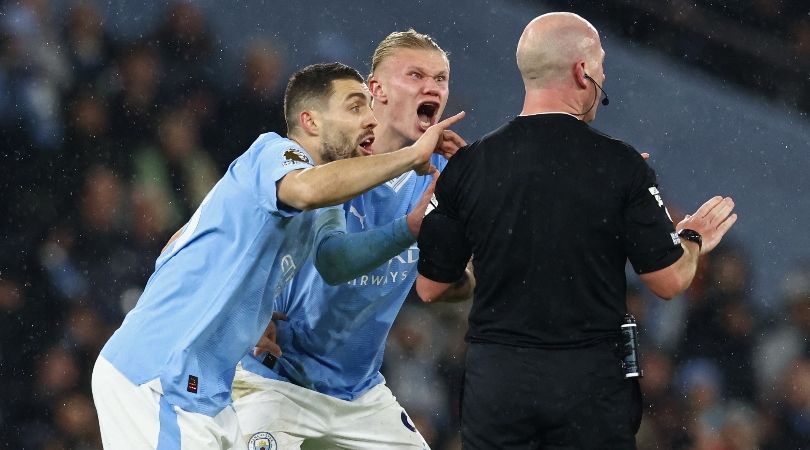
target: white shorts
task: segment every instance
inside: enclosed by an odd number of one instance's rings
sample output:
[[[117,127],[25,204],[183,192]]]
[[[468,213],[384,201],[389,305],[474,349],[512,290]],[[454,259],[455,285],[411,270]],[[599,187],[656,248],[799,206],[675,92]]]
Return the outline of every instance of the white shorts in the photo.
[[[306,449],[356,449],[361,450],[399,449],[430,450],[428,446],[392,393],[384,384],[378,385],[353,401],[342,400],[289,383],[265,378],[240,368],[236,371],[233,387],[234,405],[244,437],[244,450],[277,450]]]
[[[104,450],[140,450],[242,449],[244,445],[237,445],[241,438],[241,433],[233,406],[228,406],[215,417],[189,412],[166,402],[158,379],[141,385],[133,384],[106,359],[99,357],[94,368],[92,378],[92,389],[94,401],[98,415]]]

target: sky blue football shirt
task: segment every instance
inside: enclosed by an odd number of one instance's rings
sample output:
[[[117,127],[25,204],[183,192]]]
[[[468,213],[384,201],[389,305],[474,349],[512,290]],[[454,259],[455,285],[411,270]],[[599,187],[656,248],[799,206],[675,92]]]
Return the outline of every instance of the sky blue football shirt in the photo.
[[[155,270],[137,304],[104,347],[101,354],[134,383],[141,384],[159,377],[166,401],[187,411],[214,416],[230,402],[230,390],[236,364],[261,335],[270,319],[276,298],[309,256],[318,227],[330,214],[342,216],[340,206],[302,213],[277,204],[276,182],[291,171],[311,167],[314,161],[298,144],[274,133],[267,133],[260,136],[245,153],[234,161],[185,226],[181,234],[157,259]]]
[[[326,285],[311,261],[307,261],[276,303],[276,309],[288,315],[289,321],[279,321],[277,342],[284,353],[271,370],[260,363],[264,356],[255,359],[250,353],[241,361],[245,369],[266,377],[289,382],[344,400],[353,400],[384,380],[380,372],[387,335],[417,275],[418,248],[413,245],[378,268],[351,281],[335,286]],[[343,204],[348,232],[353,233],[384,226],[411,211],[431,182],[432,176],[419,176],[410,171]],[[434,154],[432,162],[440,171],[446,164],[446,159]]]

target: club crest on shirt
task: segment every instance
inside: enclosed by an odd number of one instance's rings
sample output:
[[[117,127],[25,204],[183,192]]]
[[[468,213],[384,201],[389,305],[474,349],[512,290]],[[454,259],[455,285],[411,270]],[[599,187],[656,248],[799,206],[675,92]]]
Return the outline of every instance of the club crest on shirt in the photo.
[[[254,434],[253,434],[248,443],[247,448],[249,450],[278,450],[278,445],[275,439],[270,432],[259,432]]]
[[[284,160],[281,164],[286,165],[294,164],[298,162],[308,164],[312,164],[309,158],[305,153],[300,150],[294,148],[290,148],[285,150],[283,154]]]

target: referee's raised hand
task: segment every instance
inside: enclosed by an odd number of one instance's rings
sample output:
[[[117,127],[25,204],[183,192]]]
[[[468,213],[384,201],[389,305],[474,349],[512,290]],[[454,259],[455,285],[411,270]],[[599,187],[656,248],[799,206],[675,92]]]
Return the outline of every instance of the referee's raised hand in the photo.
[[[431,165],[430,160],[431,155],[438,149],[442,147],[443,140],[447,138],[443,132],[463,119],[465,115],[464,110],[429,127],[421,137],[411,146],[414,151],[418,152],[419,156],[418,162],[413,169],[420,175],[425,175],[433,172],[437,169]]]
[[[726,233],[737,220],[737,214],[732,212],[735,205],[731,197],[714,196],[701,205],[696,212],[691,215],[687,215],[684,219],[677,224],[676,229],[679,233],[682,229],[689,229],[697,231],[702,237],[702,244],[700,250],[700,254],[706,254],[716,247]]]

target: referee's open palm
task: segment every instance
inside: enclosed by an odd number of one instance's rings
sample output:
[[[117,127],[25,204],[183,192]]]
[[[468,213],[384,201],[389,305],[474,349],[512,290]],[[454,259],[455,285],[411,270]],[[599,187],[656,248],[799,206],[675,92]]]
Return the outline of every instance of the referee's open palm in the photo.
[[[705,254],[711,251],[721,240],[726,233],[737,220],[737,213],[731,214],[735,204],[730,197],[715,196],[706,201],[693,215],[687,215],[676,227],[677,232],[683,229],[691,229],[698,232],[702,237],[701,254]]]
[[[431,165],[430,160],[431,156],[436,150],[441,148],[445,137],[443,131],[454,125],[464,118],[466,112],[462,112],[443,120],[429,127],[421,137],[411,146],[414,151],[418,152],[420,162],[413,168],[419,175],[425,175],[434,172],[435,168]]]

